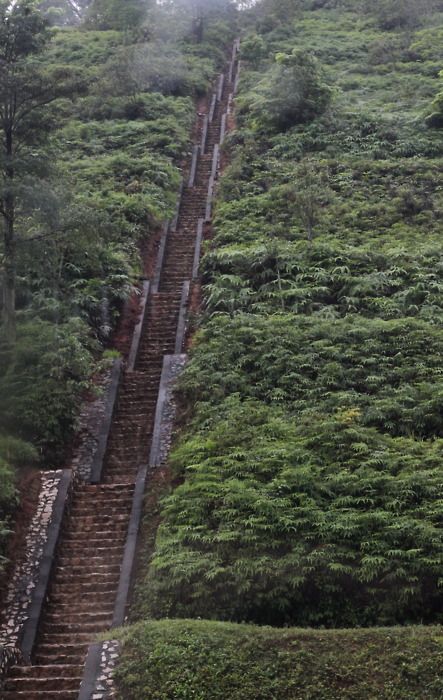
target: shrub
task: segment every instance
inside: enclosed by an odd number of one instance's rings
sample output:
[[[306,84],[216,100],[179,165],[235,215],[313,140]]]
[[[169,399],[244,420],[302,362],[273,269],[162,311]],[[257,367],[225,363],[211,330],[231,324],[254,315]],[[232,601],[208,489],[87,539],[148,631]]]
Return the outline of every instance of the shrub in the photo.
[[[103,30],[108,30],[113,29],[122,31],[133,29],[139,27],[145,15],[146,9],[145,3],[141,0],[93,0],[89,9],[86,24],[96,29]]]
[[[38,450],[40,458],[44,454],[45,466],[56,464],[63,458],[65,446],[74,429],[82,394],[87,386],[93,364],[91,351],[93,347],[86,324],[78,319],[73,319],[58,327],[48,322],[38,321],[19,324],[17,348],[13,360],[6,364],[4,373],[0,378],[0,421],[5,430],[33,443]]]
[[[242,58],[248,61],[253,67],[257,67],[266,54],[266,44],[263,38],[256,33],[245,38],[241,45],[241,54]]]
[[[325,111],[330,102],[332,94],[331,88],[325,83],[319,66],[315,58],[303,51],[295,50],[290,54],[280,53],[276,55],[275,63],[257,89],[257,96],[251,107],[252,112],[258,122],[269,126],[277,131],[284,131],[297,124],[309,122]]]
[[[180,486],[164,500],[154,559],[140,587],[138,610],[147,615],[202,616],[285,625],[366,625],[440,620],[438,604],[442,547],[436,514],[441,470],[438,457],[443,433],[441,414],[442,297],[440,238],[441,144],[434,133],[418,128],[423,108],[434,89],[435,35],[426,60],[416,62],[407,34],[396,39],[391,57],[399,71],[388,75],[385,64],[366,59],[369,46],[386,61],[386,36],[354,14],[341,10],[304,14],[296,24],[278,27],[266,35],[267,52],[284,51],[281,65],[276,62],[261,81],[255,65],[244,63],[238,103],[238,129],[229,141],[232,159],[220,185],[214,237],[204,262],[207,312],[182,381],[180,397],[189,421],[172,458]],[[282,88],[273,77],[292,55],[294,44],[301,59],[316,67],[314,79],[325,82],[312,53],[327,63],[327,82],[348,83],[349,92],[337,96],[334,110],[318,116],[308,109],[277,123],[269,95]],[[310,225],[315,233],[310,244],[303,240]],[[291,101],[282,96],[278,108]]]
[[[202,617],[273,624],[345,626],[438,620],[439,581],[443,543],[436,505],[442,476],[440,461],[441,440],[427,446],[408,438],[392,439],[362,425],[358,409],[341,410],[330,416],[321,414],[319,407],[295,421],[286,419],[280,410],[232,396],[206,416],[206,426],[184,441],[173,455],[173,464],[186,479],[164,503],[163,518],[145,592],[152,616]]]
[[[436,128],[443,128],[443,90],[437,94],[432,104],[432,112],[427,118],[427,122],[428,126]],[[440,74],[440,77],[443,78],[443,70]]]
[[[16,485],[16,469],[24,467],[29,467],[37,462],[37,452],[33,446],[17,438],[7,435],[0,434],[0,572],[6,560],[4,556],[6,549],[7,540],[10,533],[9,528],[17,498]]]
[[[430,9],[430,4],[428,0],[376,0],[372,5],[371,9],[375,14],[378,23],[381,28],[386,30],[390,30],[410,28],[418,26],[421,22],[423,15]]]

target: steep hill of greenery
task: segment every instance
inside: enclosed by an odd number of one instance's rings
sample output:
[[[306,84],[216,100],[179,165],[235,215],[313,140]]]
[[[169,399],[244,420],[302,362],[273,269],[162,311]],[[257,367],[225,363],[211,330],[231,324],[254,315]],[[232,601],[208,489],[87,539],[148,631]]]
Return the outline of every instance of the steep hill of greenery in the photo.
[[[440,622],[443,549],[441,522],[442,455],[442,256],[441,252],[443,136],[430,115],[441,87],[443,8],[424,2],[418,17],[412,3],[377,2],[367,12],[356,2],[288,3],[264,0],[245,19],[237,126],[226,144],[230,163],[220,184],[214,239],[204,259],[206,311],[180,390],[189,421],[172,458],[176,473],[184,481],[165,501],[155,554],[139,590],[138,610],[153,616],[202,617],[272,624],[334,627]]]

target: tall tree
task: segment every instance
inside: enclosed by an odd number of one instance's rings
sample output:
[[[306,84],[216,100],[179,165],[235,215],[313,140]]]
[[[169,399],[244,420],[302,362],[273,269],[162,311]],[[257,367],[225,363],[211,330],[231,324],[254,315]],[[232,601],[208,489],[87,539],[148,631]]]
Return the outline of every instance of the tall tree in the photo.
[[[141,25],[145,16],[148,5],[148,0],[93,0],[88,13],[87,24],[95,29],[104,30],[114,29],[117,30],[127,30],[134,29]]]
[[[64,68],[47,71],[42,60],[42,54],[51,36],[47,22],[32,0],[19,0],[13,5],[7,0],[0,0],[0,129],[2,136],[0,151],[0,211],[3,233],[2,312],[3,329],[6,340],[12,344],[15,340],[16,252],[16,219],[22,196],[22,177],[31,174],[36,151],[48,133],[49,127],[45,108],[58,97],[71,95],[79,89],[79,83],[75,76]]]
[[[275,63],[271,71],[257,86],[257,96],[252,106],[252,112],[257,115],[257,123],[262,123],[278,131],[284,131],[296,124],[302,124],[311,121],[326,110],[331,100],[332,94],[331,88],[325,83],[322,68],[314,56],[301,50],[295,49],[290,54],[278,53],[275,58]]]
[[[370,6],[370,11],[374,13],[378,23],[381,28],[387,30],[396,30],[401,29],[406,30],[410,30],[418,26],[422,23],[423,19],[433,8],[435,4],[433,0],[376,0]]]
[[[432,113],[428,116],[427,121],[428,126],[439,128],[443,128],[443,88],[437,95],[432,103]],[[441,71],[440,76],[443,80],[443,71]]]
[[[204,40],[206,26],[209,18],[218,14],[226,19],[227,14],[230,10],[234,11],[235,3],[231,0],[164,0],[160,6],[175,15],[174,20],[174,24],[183,25],[186,34],[196,43],[200,43]]]
[[[52,24],[63,25],[75,25],[80,23],[83,19],[91,3],[91,0],[39,0],[38,4],[38,8],[42,11]]]

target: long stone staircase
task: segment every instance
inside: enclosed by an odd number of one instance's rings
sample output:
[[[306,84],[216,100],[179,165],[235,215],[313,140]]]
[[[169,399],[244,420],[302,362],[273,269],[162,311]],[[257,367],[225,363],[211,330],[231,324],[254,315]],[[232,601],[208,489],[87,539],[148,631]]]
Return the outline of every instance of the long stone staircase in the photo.
[[[192,279],[197,231],[207,213],[208,188],[214,169],[214,147],[219,144],[222,121],[233,87],[231,66],[226,72],[211,124],[203,115],[198,115],[198,137],[201,142],[204,131],[208,135],[196,161],[195,177],[184,185],[177,218],[167,237],[158,288],[149,294],[137,357],[133,370],[125,370],[121,380],[117,406],[113,416],[100,483],[77,482],[63,525],[52,570],[49,590],[39,623],[37,640],[32,653],[32,665],[12,666],[2,694],[3,700],[70,700],[78,697],[88,648],[100,632],[111,629],[137,473],[149,453],[164,355],[177,352],[176,339],[180,308],[183,298],[183,284]]]

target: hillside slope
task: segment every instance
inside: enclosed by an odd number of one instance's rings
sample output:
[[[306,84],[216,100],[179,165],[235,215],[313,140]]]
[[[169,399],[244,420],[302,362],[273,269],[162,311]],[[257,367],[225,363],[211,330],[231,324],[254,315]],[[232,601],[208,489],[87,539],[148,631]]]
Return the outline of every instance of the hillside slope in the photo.
[[[442,163],[441,131],[425,126],[425,114],[439,88],[441,13],[425,18],[430,26],[413,31],[381,32],[373,17],[345,10],[327,9],[297,13],[291,25],[261,11],[257,20],[258,32],[244,38],[241,90],[237,103],[238,127],[229,140],[230,163],[221,182],[213,242],[204,260],[206,309],[188,368],[181,383],[182,398],[191,416],[171,461],[184,482],[165,500],[157,547],[141,598],[152,615],[197,616],[264,623],[341,626],[430,622],[440,619],[442,551],[440,500],[442,477],[441,369],[443,356],[441,263]]]
[[[424,3],[418,14],[412,3],[375,2],[367,12],[354,2],[285,3],[279,0],[265,0],[244,17],[240,90],[236,103],[236,127],[227,140],[225,155],[229,164],[220,183],[213,238],[204,258],[205,308],[180,388],[183,424],[171,462],[179,484],[164,500],[154,554],[147,551],[141,567],[133,618],[201,618],[282,626],[348,627],[340,631],[284,630],[185,620],[140,623],[124,634],[125,651],[118,675],[122,698],[175,698],[438,698],[442,692],[438,666],[441,612],[442,553],[441,509],[443,426],[441,419],[443,339],[441,328],[443,304],[441,266],[443,140],[435,110],[441,88],[443,14],[437,4]],[[400,627],[424,622],[429,628]]]

